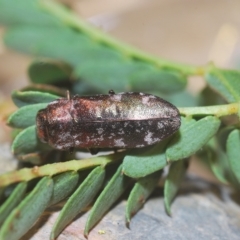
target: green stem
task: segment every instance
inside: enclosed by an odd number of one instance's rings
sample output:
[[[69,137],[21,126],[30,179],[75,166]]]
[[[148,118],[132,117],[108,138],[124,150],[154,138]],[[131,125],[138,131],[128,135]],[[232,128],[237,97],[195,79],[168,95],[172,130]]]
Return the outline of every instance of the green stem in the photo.
[[[25,181],[29,181],[33,179],[45,176],[52,176],[63,172],[70,171],[77,171],[95,167],[100,165],[104,166],[114,161],[122,159],[125,155],[127,153],[123,152],[119,152],[119,153],[114,154],[81,160],[72,160],[70,161],[51,164],[49,164],[39,167],[36,166],[32,168],[24,168],[20,170],[15,171],[0,175],[0,188],[3,187],[10,185],[10,184]]]
[[[45,0],[40,1],[41,6],[47,11],[59,18],[61,21],[67,25],[75,28],[87,35],[92,39],[98,42],[100,42],[113,48],[121,52],[128,58],[137,59],[143,61],[148,62],[158,67],[165,68],[170,68],[178,70],[187,75],[203,75],[205,71],[205,67],[198,67],[191,65],[183,64],[161,59],[152,55],[145,53],[145,52],[131,46],[123,43],[114,38],[109,35],[104,33],[86,22],[86,21],[81,19],[63,6],[53,1]]]
[[[213,106],[199,107],[193,107],[179,108],[180,114],[185,116],[204,115],[214,115],[218,117],[230,115],[235,114],[239,114],[240,110],[240,102],[235,102],[237,103],[232,103],[230,104]]]

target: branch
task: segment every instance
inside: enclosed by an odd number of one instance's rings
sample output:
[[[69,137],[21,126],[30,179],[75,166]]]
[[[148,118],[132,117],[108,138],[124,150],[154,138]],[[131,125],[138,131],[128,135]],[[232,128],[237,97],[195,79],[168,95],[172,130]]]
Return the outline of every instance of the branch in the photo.
[[[0,188],[3,187],[10,185],[10,184],[25,181],[29,181],[33,179],[45,176],[52,176],[63,172],[70,171],[77,171],[95,167],[100,165],[104,167],[106,165],[114,161],[120,160],[124,157],[126,153],[124,152],[119,152],[119,153],[103,156],[81,160],[72,160],[70,161],[57,163],[49,164],[39,167],[36,166],[32,168],[25,168],[15,171],[10,172],[2,175],[0,175]]]
[[[210,106],[198,107],[193,107],[179,108],[180,114],[184,116],[189,116],[208,115],[213,115],[217,117],[220,117],[229,115],[236,114],[240,117],[240,102],[235,102],[237,103],[234,103],[223,105]]]
[[[204,75],[205,67],[198,67],[191,65],[183,64],[161,59],[152,55],[145,53],[145,52],[124,43],[108,35],[89,24],[84,20],[80,19],[75,13],[75,15],[63,6],[56,2],[47,0],[39,1],[42,8],[59,18],[65,24],[75,28],[84,33],[96,41],[101,42],[117,50],[122,52],[127,58],[131,58],[138,59],[142,61],[148,62],[161,68],[170,68],[178,70],[187,75]]]

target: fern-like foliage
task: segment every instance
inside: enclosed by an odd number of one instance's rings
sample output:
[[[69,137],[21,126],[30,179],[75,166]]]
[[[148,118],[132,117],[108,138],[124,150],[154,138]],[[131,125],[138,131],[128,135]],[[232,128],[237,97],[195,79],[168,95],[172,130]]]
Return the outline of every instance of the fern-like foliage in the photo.
[[[206,163],[220,181],[239,188],[240,178],[240,163],[239,159],[240,139],[239,121],[240,113],[240,72],[235,70],[224,70],[211,65],[200,67],[171,62],[147,54],[124,44],[97,30],[60,5],[51,1],[39,0],[0,0],[0,22],[6,25],[5,44],[9,47],[38,58],[29,67],[28,71],[31,85],[12,94],[13,101],[19,109],[9,117],[8,124],[16,130],[12,145],[12,153],[21,161],[29,163],[35,166],[0,175],[0,240],[18,239],[25,234],[48,207],[67,199],[52,229],[50,239],[55,239],[74,218],[89,205],[93,204],[87,220],[84,232],[86,236],[93,227],[119,198],[126,189],[130,188],[126,209],[126,218],[129,223],[132,216],[138,211],[157,185],[164,167],[171,164],[164,185],[164,201],[167,214],[171,214],[170,205],[177,193],[182,179],[186,172],[191,156],[195,154]],[[137,91],[154,93],[165,98],[178,106],[182,117],[182,126],[176,134],[157,145],[141,149],[134,149],[86,159],[77,160],[76,152],[70,153],[56,151],[46,144],[41,143],[36,135],[35,116],[39,110],[46,107],[48,103],[65,95],[65,89],[69,89],[72,94],[90,94],[106,92],[110,89],[117,91]],[[207,86],[199,97],[194,97],[185,91],[188,76],[201,75],[206,79]],[[228,123],[222,121],[222,117],[232,115],[238,116]],[[223,105],[219,105],[219,98]],[[205,99],[211,99],[210,103]],[[180,106],[192,106],[183,108]]]

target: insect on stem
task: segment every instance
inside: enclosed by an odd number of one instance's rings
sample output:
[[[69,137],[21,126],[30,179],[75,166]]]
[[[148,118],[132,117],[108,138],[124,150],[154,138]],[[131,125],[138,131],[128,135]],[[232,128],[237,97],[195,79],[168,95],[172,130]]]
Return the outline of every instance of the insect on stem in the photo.
[[[128,92],[116,93],[111,89],[107,95],[101,94],[90,96],[75,96],[71,99],[69,91],[67,91],[67,98],[58,99],[51,103],[46,108],[39,111],[36,118],[37,134],[40,140],[47,143],[54,148],[60,150],[68,150],[72,148],[85,148],[89,149],[114,148],[120,149],[131,148],[141,148],[146,146],[155,144],[172,135],[180,128],[181,121],[178,109],[170,103],[156,96],[150,94],[138,92]]]

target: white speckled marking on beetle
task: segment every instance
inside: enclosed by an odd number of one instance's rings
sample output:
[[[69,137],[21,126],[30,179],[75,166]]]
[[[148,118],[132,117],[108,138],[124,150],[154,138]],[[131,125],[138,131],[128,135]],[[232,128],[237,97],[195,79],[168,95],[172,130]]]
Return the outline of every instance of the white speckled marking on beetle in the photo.
[[[153,122],[152,121],[148,121],[148,125],[152,125]]]
[[[120,128],[118,134],[122,135],[126,133],[124,131],[121,127],[121,130]]]
[[[160,138],[155,138],[153,139],[152,137],[153,133],[152,132],[148,132],[144,139],[149,145],[150,145],[160,140],[158,139]]]
[[[151,106],[151,102],[149,100],[149,96],[146,96],[142,97],[142,102],[144,105]]]
[[[124,147],[125,145],[125,144],[122,138],[120,139],[116,139],[114,140],[114,144],[119,147]]]
[[[103,133],[104,129],[103,131],[103,128],[98,128],[97,130],[99,135]]]
[[[159,129],[163,128],[163,124],[160,122],[157,123],[158,129]]]
[[[136,145],[137,148],[140,148],[146,146],[142,144],[140,145]]]
[[[122,94],[114,94],[116,95],[111,95],[111,99],[114,101],[121,102],[122,96]]]
[[[149,98],[154,99],[156,99],[156,96],[152,95],[149,95]]]

